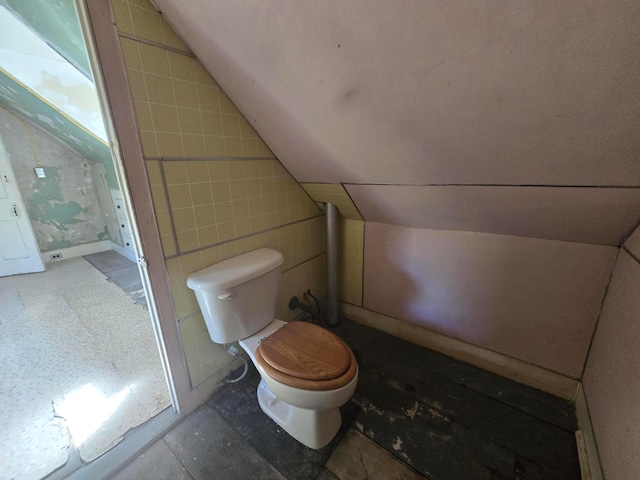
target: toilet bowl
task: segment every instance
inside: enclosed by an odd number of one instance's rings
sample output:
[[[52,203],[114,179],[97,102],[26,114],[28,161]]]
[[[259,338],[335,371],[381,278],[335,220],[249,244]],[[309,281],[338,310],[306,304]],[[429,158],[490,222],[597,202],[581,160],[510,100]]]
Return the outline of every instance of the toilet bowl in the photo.
[[[349,349],[347,372],[337,378],[316,380],[287,374],[277,376],[279,364],[270,358],[277,365],[274,369],[262,356],[262,346],[269,343],[274,343],[276,348],[281,345],[283,349],[289,348],[288,341],[275,338],[289,329],[294,330],[291,335],[282,335],[293,340],[295,334],[308,329],[312,335],[321,330],[331,335],[341,342],[334,334],[312,324],[300,322],[285,322],[276,319],[261,331],[239,342],[242,347],[248,354],[261,376],[261,381],[257,390],[259,404],[263,411],[292,436],[305,445],[315,449],[322,448],[330,442],[340,428],[341,420],[339,408],[347,402],[354,393],[357,383],[358,365]],[[318,365],[312,355],[308,355],[300,359],[299,365],[308,367],[310,375]],[[308,344],[303,342],[296,345],[303,348]],[[328,358],[318,358],[320,365]]]
[[[339,408],[350,399],[356,388],[358,377],[358,365],[349,347],[333,333],[316,325],[304,322],[285,322],[274,318],[277,299],[279,268],[284,260],[282,254],[272,249],[259,249],[224,261],[190,275],[186,283],[195,293],[211,338],[216,344],[237,341],[247,353],[261,376],[257,391],[259,405],[263,411],[294,438],[310,448],[319,449],[328,444],[339,430],[341,423]]]

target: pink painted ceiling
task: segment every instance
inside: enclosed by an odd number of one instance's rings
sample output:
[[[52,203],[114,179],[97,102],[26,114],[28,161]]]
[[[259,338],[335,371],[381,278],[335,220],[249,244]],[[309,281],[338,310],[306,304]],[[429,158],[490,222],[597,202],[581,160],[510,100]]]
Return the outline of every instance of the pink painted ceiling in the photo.
[[[615,223],[606,243],[615,244],[636,225],[640,212],[623,212],[640,201],[640,14],[640,2],[579,1],[575,0],[527,2],[491,1],[439,1],[325,0],[316,2],[284,0],[154,0],[157,6],[298,181],[368,185],[358,201],[365,220],[394,223],[396,217],[409,226],[440,228],[428,219],[448,214],[444,195],[456,195],[441,185],[488,186],[607,187],[598,194],[598,211],[611,217],[607,225],[589,224],[583,241],[606,237],[604,229]],[[564,208],[558,204],[542,238],[564,239],[563,218],[573,221],[576,210],[586,219],[596,198]],[[429,212],[429,204],[414,210],[415,199],[410,191],[385,199],[384,185],[417,186],[426,197],[443,195],[437,212]],[[529,194],[512,194],[512,202],[530,202]],[[488,232],[482,220],[475,219],[471,228]],[[562,195],[545,198],[545,206]],[[536,211],[528,206],[513,211]],[[635,199],[617,204],[617,198]]]

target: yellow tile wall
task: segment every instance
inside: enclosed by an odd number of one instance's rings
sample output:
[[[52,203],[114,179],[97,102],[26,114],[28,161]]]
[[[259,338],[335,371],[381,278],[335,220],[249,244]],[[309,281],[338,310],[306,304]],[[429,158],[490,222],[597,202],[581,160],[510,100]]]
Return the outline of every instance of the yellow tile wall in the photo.
[[[154,207],[157,222],[163,249],[165,257],[176,255],[177,251],[174,233],[173,232],[172,219],[165,191],[165,187],[162,170],[161,162],[156,160],[145,160],[146,168],[150,186]]]
[[[128,78],[145,157],[198,157],[237,158],[274,157],[266,145],[196,58],[122,36],[120,42],[127,69]]]
[[[192,385],[196,386],[218,371],[223,366],[230,361],[231,357],[226,356],[224,347],[211,343],[193,291],[186,286],[186,279],[191,273],[228,258],[259,248],[273,248],[283,253],[285,260],[283,265],[277,311],[278,319],[289,320],[299,313],[288,309],[288,301],[294,295],[302,298],[302,294],[308,289],[321,298],[326,295],[325,248],[324,222],[322,217],[316,217],[305,221],[198,251],[168,259],[166,263],[170,282],[171,293],[179,324]]]
[[[278,308],[278,317],[287,320],[297,314],[287,309],[288,298],[301,295],[308,288],[321,297],[325,295],[325,244],[324,221],[319,209],[300,186],[290,175],[209,74],[148,0],[111,0],[124,60],[170,284],[171,295],[179,326],[192,386],[197,387],[233,360],[222,347],[211,342],[193,292],[186,287],[186,279],[190,273],[235,255],[262,247],[276,248],[285,255]]]
[[[166,188],[166,202],[159,191],[156,195],[159,201],[158,207],[164,216],[165,203],[169,218],[164,224],[174,229],[160,233],[175,233],[177,254],[187,253],[228,241],[232,239],[254,234],[319,215],[320,211],[276,159],[250,160],[237,159],[233,160],[167,160],[160,162]]]
[[[322,254],[302,264],[297,268],[291,269],[283,273],[280,288],[280,294],[277,309],[277,317],[284,320],[291,320],[302,312],[299,310],[293,311],[288,309],[288,304],[291,297],[296,296],[303,302],[303,295],[307,289],[311,290],[312,294],[320,299],[325,298],[327,293],[326,288],[326,255]]]
[[[315,202],[322,203],[333,203],[337,208],[341,217],[354,220],[364,220],[347,192],[341,184],[302,183],[301,185],[304,189]]]
[[[119,32],[132,35],[177,49],[185,51],[189,50],[188,48],[177,35],[174,31],[163,19],[151,2],[147,0],[112,0],[112,8],[116,24]]]
[[[339,224],[339,298],[343,301],[362,307],[363,283],[364,238],[365,222],[360,220],[340,219]]]
[[[326,249],[323,217],[316,217],[305,221],[282,227],[266,232],[187,254],[167,259],[166,263],[171,287],[171,292],[178,320],[191,316],[199,311],[194,293],[186,285],[187,278],[191,273],[236,255],[260,248],[273,248],[284,254],[285,261],[281,268],[284,273],[301,268],[309,268],[302,266],[307,262],[323,255]],[[296,277],[300,291],[297,295],[301,295],[307,288],[311,288],[313,293],[318,292],[320,296],[324,296],[324,278],[315,278],[317,272],[306,281],[300,276]],[[280,314],[290,318],[285,310],[279,310]],[[281,293],[284,295],[289,289],[281,288]],[[289,277],[295,273],[288,273]]]

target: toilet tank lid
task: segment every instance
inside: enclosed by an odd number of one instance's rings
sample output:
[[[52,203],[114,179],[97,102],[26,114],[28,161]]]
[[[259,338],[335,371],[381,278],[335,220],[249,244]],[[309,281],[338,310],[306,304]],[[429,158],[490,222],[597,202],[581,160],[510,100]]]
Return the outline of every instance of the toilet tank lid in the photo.
[[[276,250],[266,248],[263,248],[233,257],[193,273],[187,278],[187,286],[194,290],[213,292],[220,292],[260,276],[280,266],[284,261],[284,256]]]

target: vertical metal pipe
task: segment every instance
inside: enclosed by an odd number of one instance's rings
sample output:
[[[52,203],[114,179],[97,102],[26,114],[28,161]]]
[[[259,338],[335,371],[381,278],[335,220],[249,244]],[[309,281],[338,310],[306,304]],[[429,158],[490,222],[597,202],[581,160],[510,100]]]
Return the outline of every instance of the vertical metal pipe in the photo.
[[[336,206],[330,203],[326,203],[325,211],[326,219],[327,249],[327,290],[328,294],[327,325],[334,326],[338,324],[338,210]]]

